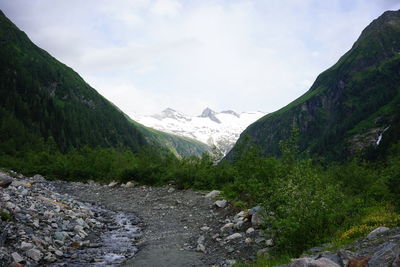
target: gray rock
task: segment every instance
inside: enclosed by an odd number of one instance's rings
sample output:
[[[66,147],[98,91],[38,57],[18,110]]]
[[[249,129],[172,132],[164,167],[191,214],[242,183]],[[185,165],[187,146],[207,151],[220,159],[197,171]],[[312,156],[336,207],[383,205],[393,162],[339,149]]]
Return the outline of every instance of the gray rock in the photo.
[[[311,258],[298,258],[300,259],[295,259],[290,265],[290,267],[339,267],[341,266],[337,264],[326,258],[322,258],[315,260]]]
[[[43,256],[43,254],[37,249],[31,249],[27,251],[26,250],[26,255],[33,260],[37,262],[40,261]]]
[[[241,229],[244,223],[244,221],[239,221],[235,224],[235,228],[239,230]]]
[[[264,219],[264,215],[265,217],[266,213],[265,209],[259,206],[257,206],[250,209],[249,208],[248,214],[251,215],[251,222],[254,226],[258,226],[258,225],[262,224],[262,223]]]
[[[53,253],[59,257],[63,256],[63,252],[59,250],[57,250]]]
[[[35,246],[31,243],[22,241],[20,248],[22,250],[28,250],[34,247]]]
[[[54,235],[55,240],[58,241],[64,242],[64,241],[68,236],[69,238],[69,234],[66,232],[55,232]]]
[[[328,252],[321,254],[315,259],[326,258],[337,264],[341,266],[345,266],[345,265],[340,255],[340,254],[335,253],[331,252]]]
[[[10,186],[13,181],[14,180],[8,177],[2,176],[0,176],[0,187],[3,188],[8,188],[6,187]]]
[[[385,232],[389,230],[391,230],[387,227],[379,227],[370,232],[367,236],[368,239],[372,239],[376,237],[376,236]]]
[[[389,242],[380,250],[376,252],[368,262],[369,266],[391,266],[391,265],[399,254],[400,253],[400,249],[399,245],[393,242]]]
[[[252,227],[251,227],[246,230],[246,234],[250,235],[254,233],[255,231],[256,230]]]
[[[13,252],[11,255],[11,258],[12,256],[14,262],[19,263],[21,263],[25,261],[22,257],[23,256],[20,256],[17,252]]]
[[[272,247],[274,244],[273,239],[269,239],[265,241],[265,245],[268,247]]]
[[[242,234],[238,233],[235,233],[231,235],[226,238],[226,240],[229,240],[227,241],[237,239],[242,237]]]
[[[112,188],[113,187],[117,186],[118,184],[118,182],[112,181],[114,182],[110,182],[108,185],[108,187]]]
[[[262,210],[264,209],[260,206],[256,206],[248,210],[248,214],[250,215],[254,215],[255,214],[261,210]]]
[[[38,174],[37,174],[33,176],[33,179],[39,182],[45,182],[46,180],[42,175]]]
[[[216,197],[220,195],[221,191],[217,190],[214,190],[205,195],[205,198],[211,199]]]
[[[206,226],[204,226],[200,228],[200,230],[205,231],[210,231],[210,227]]]
[[[245,243],[248,244],[252,243],[252,239],[248,237],[248,238],[245,239]]]
[[[6,208],[12,210],[14,210],[16,208],[16,204],[15,204],[11,202],[7,202],[5,205]]]
[[[251,220],[252,225],[257,226],[263,223],[264,219],[263,218],[263,214],[259,213],[256,213],[252,215]]]
[[[135,183],[128,181],[130,182],[127,182],[125,187],[127,188],[131,188],[135,186]]]
[[[176,190],[174,188],[170,187],[167,192],[170,193],[172,193]]]
[[[339,256],[343,263],[343,266],[348,266],[348,264],[351,259],[356,257],[356,254],[354,252],[347,250],[339,250],[337,254]]]
[[[235,223],[228,223],[226,224],[222,227],[221,227],[220,231],[223,232],[233,229],[235,225],[233,224]]]
[[[216,200],[218,201],[214,201],[216,202],[214,203],[217,207],[222,208],[226,207],[227,203],[227,200]]]
[[[204,245],[202,244],[198,244],[196,250],[201,252],[206,253],[206,249]]]
[[[77,218],[79,219],[76,219],[76,223],[84,228],[89,228],[88,224],[81,218]]]

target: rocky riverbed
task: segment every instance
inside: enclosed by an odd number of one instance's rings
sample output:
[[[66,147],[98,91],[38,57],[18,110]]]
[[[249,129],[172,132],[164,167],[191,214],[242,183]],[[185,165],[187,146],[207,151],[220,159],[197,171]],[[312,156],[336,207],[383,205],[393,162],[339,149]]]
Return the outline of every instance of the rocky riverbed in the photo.
[[[240,259],[254,259],[257,251],[272,244],[272,240],[267,239],[257,228],[257,208],[251,212],[234,210],[226,201],[213,199],[218,196],[217,190],[208,195],[190,190],[175,190],[172,186],[154,187],[141,186],[130,183],[124,184],[112,183],[108,184],[67,182],[63,181],[48,181],[41,176],[25,177],[16,173],[1,173],[2,182],[9,180],[11,184],[0,188],[0,208],[1,212],[0,230],[0,266],[95,266],[100,265],[121,266],[230,266]]]

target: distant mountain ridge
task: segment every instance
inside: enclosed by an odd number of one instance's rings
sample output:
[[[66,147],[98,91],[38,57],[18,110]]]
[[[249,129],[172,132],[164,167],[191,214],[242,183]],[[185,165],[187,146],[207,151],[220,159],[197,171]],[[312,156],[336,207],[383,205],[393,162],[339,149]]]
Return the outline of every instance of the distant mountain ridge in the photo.
[[[216,112],[207,107],[199,116],[190,116],[182,113],[170,108],[165,109],[159,114],[149,116],[135,115],[133,117],[134,119],[144,125],[163,131],[195,139],[212,147],[214,146],[224,154],[226,154],[232,147],[238,138],[240,134],[249,124],[266,114],[262,112],[247,112],[237,113],[231,110]]]
[[[251,125],[243,132],[236,145],[227,156],[228,160],[234,158],[248,148],[251,144],[255,144],[262,149],[265,155],[280,155],[279,142],[288,138],[293,127],[299,129],[299,146],[302,153],[326,157],[334,159],[342,159],[349,155],[362,152],[370,155],[382,153],[392,144],[400,140],[400,11],[387,11],[366,28],[350,50],[333,66],[318,76],[309,91],[285,107],[275,112],[268,114]]]

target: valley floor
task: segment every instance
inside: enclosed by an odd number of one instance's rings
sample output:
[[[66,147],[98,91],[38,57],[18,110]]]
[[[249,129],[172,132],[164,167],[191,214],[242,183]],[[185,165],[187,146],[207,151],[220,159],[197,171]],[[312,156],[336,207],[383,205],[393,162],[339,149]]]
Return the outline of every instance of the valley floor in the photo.
[[[142,229],[143,234],[138,245],[140,250],[135,257],[127,261],[123,266],[210,266],[214,265],[221,266],[231,266],[235,259],[252,259],[260,247],[255,243],[246,245],[244,241],[245,233],[241,239],[226,241],[226,236],[233,233],[228,231],[224,234],[220,233],[220,228],[225,225],[234,214],[229,205],[225,208],[218,208],[213,205],[213,201],[204,197],[204,194],[190,190],[176,190],[169,186],[155,187],[139,186],[128,188],[117,185],[113,187],[92,183],[71,183],[58,181],[54,183],[58,191],[76,196],[80,201],[96,203],[112,210],[133,213],[140,217],[143,222],[138,224]],[[204,251],[197,251],[199,242],[205,247]]]

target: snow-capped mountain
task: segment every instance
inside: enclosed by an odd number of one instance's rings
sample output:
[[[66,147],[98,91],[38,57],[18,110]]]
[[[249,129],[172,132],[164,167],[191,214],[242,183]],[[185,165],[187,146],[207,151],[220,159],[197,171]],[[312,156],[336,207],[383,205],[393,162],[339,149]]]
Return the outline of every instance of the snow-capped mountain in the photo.
[[[213,147],[214,146],[218,148],[224,155],[231,149],[239,137],[240,133],[249,125],[266,114],[262,112],[243,112],[239,114],[231,110],[216,112],[207,107],[200,116],[189,116],[179,112],[170,108],[167,108],[159,114],[148,116],[138,115],[134,115],[133,119],[144,125],[158,130],[196,139]]]

